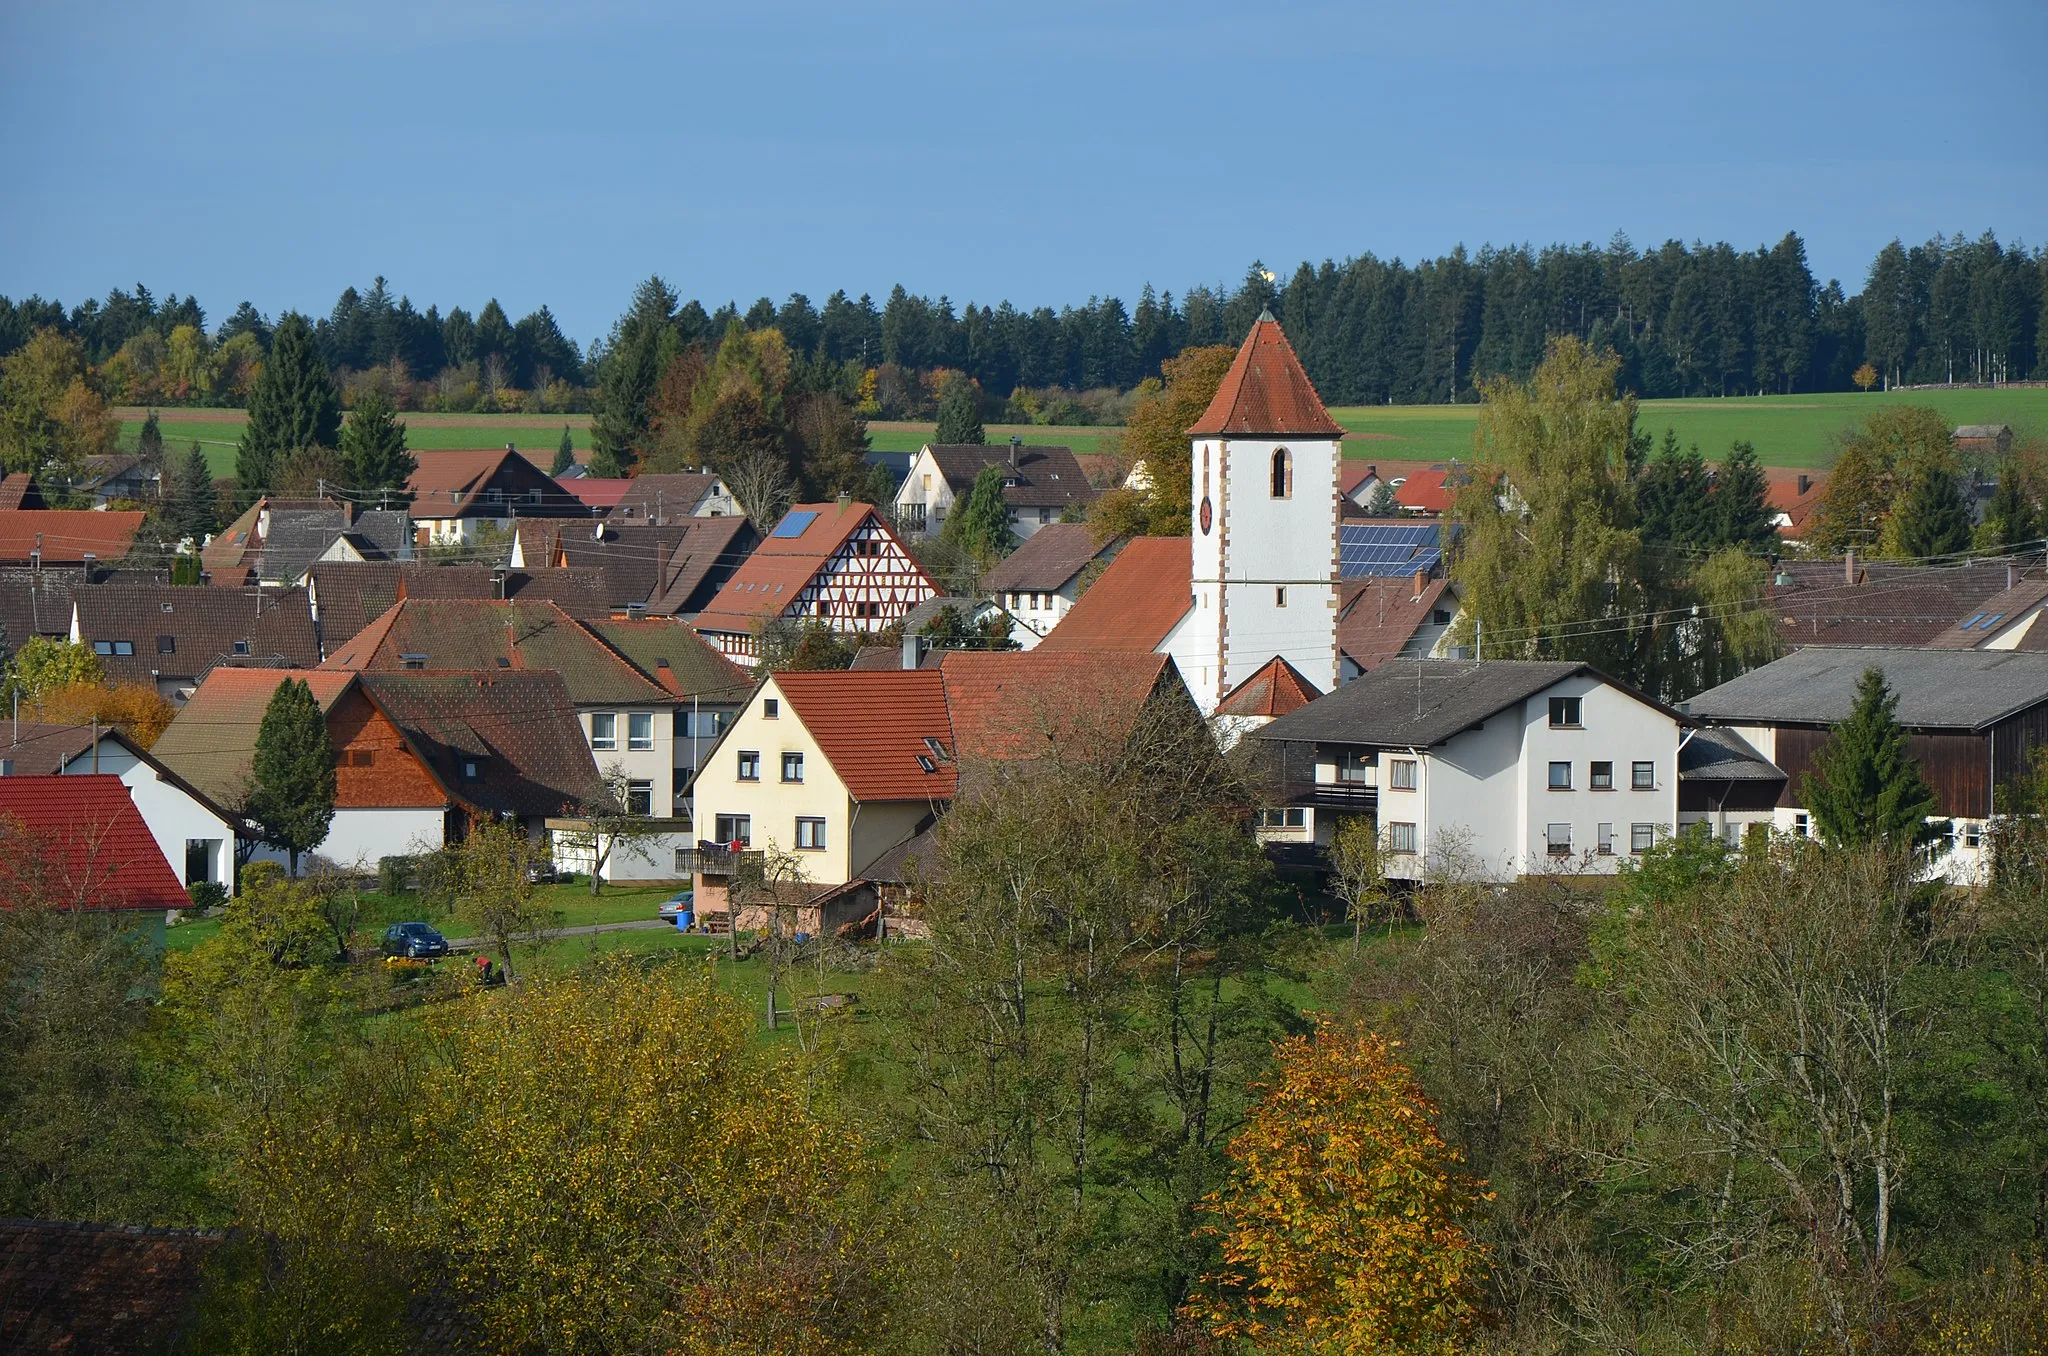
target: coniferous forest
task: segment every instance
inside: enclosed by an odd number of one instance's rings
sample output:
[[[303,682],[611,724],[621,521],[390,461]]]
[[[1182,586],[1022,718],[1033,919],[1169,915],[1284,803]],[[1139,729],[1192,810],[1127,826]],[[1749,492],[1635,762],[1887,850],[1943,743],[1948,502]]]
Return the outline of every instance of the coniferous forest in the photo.
[[[1986,234],[1883,247],[1856,291],[1814,277],[1797,233],[1758,249],[1674,240],[1642,252],[1620,234],[1607,244],[1463,248],[1414,263],[1367,254],[1278,274],[1255,262],[1240,283],[1157,292],[1148,283],[1133,306],[1114,296],[1033,308],[918,296],[897,285],[884,299],[835,291],[818,304],[802,293],[740,305],[680,299],[666,327],[681,347],[717,344],[731,324],[779,330],[795,358],[880,371],[874,411],[886,417],[928,417],[938,383],[910,378],[940,370],[963,370],[997,401],[1016,392],[1122,392],[1159,373],[1159,363],[1190,346],[1237,343],[1263,307],[1281,317],[1320,391],[1331,404],[1470,402],[1488,377],[1527,378],[1551,336],[1570,335],[1620,356],[1619,385],[1645,399],[1851,390],[1859,376],[1895,385],[2048,379],[2048,252]],[[379,278],[366,292],[350,287],[313,327],[318,350],[345,385],[368,372],[406,408],[587,408],[611,372],[629,309],[608,336],[579,347],[544,306],[515,321],[494,298],[477,310],[416,304]],[[0,298],[0,358],[46,327],[74,337],[113,401],[241,405],[278,317],[245,300],[212,328],[196,297],[137,286],[69,307],[56,300]],[[1086,422],[1104,411],[1071,401],[1046,422]]]

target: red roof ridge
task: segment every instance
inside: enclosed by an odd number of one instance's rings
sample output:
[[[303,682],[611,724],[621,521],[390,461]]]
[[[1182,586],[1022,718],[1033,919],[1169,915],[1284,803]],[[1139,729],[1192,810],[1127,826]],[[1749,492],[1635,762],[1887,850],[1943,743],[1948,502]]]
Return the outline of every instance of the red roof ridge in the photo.
[[[1215,395],[1200,419],[1186,431],[1190,436],[1247,435],[1301,436],[1341,439],[1345,432],[1330,416],[1278,322],[1264,312],[1252,326]]]
[[[1223,697],[1216,710],[1219,715],[1255,717],[1278,717],[1306,705],[1324,694],[1282,656],[1276,655]]]
[[[1151,651],[1158,647],[1193,607],[1191,539],[1184,537],[1134,537],[1033,651]]]

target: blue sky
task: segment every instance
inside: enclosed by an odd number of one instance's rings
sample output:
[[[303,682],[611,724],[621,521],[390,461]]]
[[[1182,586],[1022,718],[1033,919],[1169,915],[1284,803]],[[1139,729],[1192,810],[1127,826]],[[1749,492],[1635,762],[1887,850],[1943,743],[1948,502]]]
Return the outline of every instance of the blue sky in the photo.
[[[1,6],[0,293],[78,300],[120,284],[196,293],[215,323],[240,300],[324,313],[342,287],[382,274],[417,302],[476,307],[495,294],[515,317],[545,301],[579,342],[601,334],[650,271],[708,302],[890,288],[1033,306],[1238,279],[1255,256],[1284,274],[1302,259],[1434,255],[1462,243],[1725,239],[1747,249],[1798,229],[1816,273],[1858,291],[1870,256],[1887,240],[1959,231],[2048,239],[2048,93],[2036,65],[2048,45],[2048,3],[1504,4],[1250,3],[946,5],[755,0],[719,6],[624,3],[116,3]]]

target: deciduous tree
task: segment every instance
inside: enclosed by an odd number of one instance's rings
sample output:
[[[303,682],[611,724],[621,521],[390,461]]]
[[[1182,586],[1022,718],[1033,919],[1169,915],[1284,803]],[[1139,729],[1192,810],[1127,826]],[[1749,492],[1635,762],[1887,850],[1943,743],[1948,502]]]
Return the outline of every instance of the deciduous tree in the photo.
[[[1223,1260],[1188,1308],[1221,1337],[1247,1339],[1261,1349],[1332,1353],[1450,1350],[1481,1318],[1480,1287],[1489,1258],[1468,1227],[1484,1188],[1461,1175],[1462,1156],[1436,1132],[1433,1109],[1389,1042],[1369,1030],[1323,1022],[1311,1036],[1292,1037],[1279,1044],[1273,1074],[1229,1150],[1238,1172],[1209,1205]]]
[[[1089,516],[1101,535],[1189,535],[1193,530],[1191,443],[1186,430],[1196,423],[1214,397],[1235,356],[1235,348],[1222,345],[1190,347],[1162,364],[1161,376],[1141,383],[1126,426],[1120,451],[1127,465],[1142,466],[1146,488],[1140,491],[1114,488],[1100,498]]]
[[[540,897],[534,879],[538,868],[551,864],[547,842],[530,838],[518,823],[501,824],[484,821],[476,823],[453,850],[455,909],[457,918],[475,927],[496,945],[508,978],[513,975],[512,950],[515,942],[532,947],[559,921],[559,913]]]
[[[104,684],[104,670],[90,646],[37,636],[24,640],[13,656],[6,693],[19,696],[24,703],[38,702],[45,693],[76,685],[97,687]]]

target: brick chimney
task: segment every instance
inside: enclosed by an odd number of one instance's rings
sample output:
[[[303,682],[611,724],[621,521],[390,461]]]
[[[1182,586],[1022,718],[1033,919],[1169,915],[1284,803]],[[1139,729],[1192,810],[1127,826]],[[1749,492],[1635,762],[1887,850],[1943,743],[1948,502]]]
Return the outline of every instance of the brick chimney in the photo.
[[[1802,473],[1797,476],[1797,494],[1803,496],[1811,489],[1811,478],[1808,474]]]
[[[1855,585],[1858,581],[1857,558],[1855,548],[1851,547],[1845,551],[1845,582],[1850,585]]]
[[[1426,589],[1430,578],[1430,572],[1425,568],[1419,568],[1415,570],[1413,577],[1414,596],[1419,598]]]

